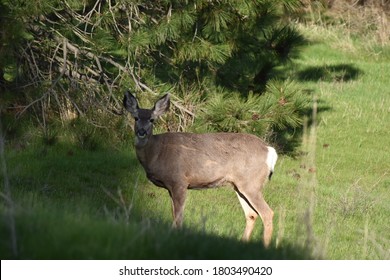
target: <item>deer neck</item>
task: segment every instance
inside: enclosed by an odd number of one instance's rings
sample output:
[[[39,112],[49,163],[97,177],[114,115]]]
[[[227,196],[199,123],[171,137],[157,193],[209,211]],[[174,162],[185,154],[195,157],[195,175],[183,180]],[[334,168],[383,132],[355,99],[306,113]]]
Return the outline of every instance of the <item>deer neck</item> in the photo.
[[[155,138],[152,134],[145,145],[135,145],[137,158],[145,169],[148,169],[148,165],[151,161],[152,163],[153,158],[156,154],[154,150],[155,144],[154,146]]]

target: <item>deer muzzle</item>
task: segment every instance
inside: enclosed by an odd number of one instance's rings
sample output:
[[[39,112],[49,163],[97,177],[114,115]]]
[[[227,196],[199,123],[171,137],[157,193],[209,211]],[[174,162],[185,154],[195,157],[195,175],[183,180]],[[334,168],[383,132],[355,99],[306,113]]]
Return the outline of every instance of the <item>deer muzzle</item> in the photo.
[[[147,133],[145,129],[141,129],[137,131],[137,134],[138,138],[143,139],[146,137]]]

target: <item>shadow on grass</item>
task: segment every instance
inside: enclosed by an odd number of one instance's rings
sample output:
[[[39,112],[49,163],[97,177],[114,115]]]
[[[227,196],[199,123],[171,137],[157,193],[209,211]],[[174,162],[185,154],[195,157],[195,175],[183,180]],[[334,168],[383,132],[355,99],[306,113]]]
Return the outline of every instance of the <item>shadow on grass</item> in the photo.
[[[337,64],[335,65],[311,66],[306,68],[298,72],[297,76],[300,81],[317,81],[338,82],[344,82],[352,80],[355,80],[364,72],[352,64]]]
[[[20,151],[8,157],[10,176],[16,207],[15,217],[18,249],[18,256],[12,256],[7,223],[0,223],[0,259],[306,259],[311,257],[303,249],[288,245],[277,248],[264,249],[261,242],[243,243],[234,238],[224,238],[186,228],[179,230],[172,230],[170,226],[160,221],[152,221],[143,216],[141,201],[135,203],[130,216],[126,216],[116,202],[102,190],[102,187],[114,194],[118,188],[123,189],[123,199],[129,207],[134,193],[131,187],[139,171],[138,163],[132,153],[124,154],[118,151],[83,151],[70,146],[53,146],[42,154],[35,149]],[[0,218],[5,221],[7,209],[4,204],[0,204]]]
[[[194,259],[309,259],[310,255],[302,248],[287,245],[265,249],[261,242],[253,242],[245,243],[232,238],[223,238],[193,231],[188,229],[174,230],[168,225],[156,222],[145,221],[139,222],[131,222],[127,224],[98,219],[78,213],[74,213],[44,208],[36,208],[32,211],[23,208],[16,216],[16,227],[19,251],[17,256],[12,256],[8,237],[0,240],[0,259],[135,259],[155,260],[160,259],[181,259],[185,260]],[[3,237],[7,236],[7,230],[2,222],[0,226],[0,232]]]
[[[126,190],[124,194],[125,198],[131,197],[130,187],[140,172],[139,164],[132,152],[125,152],[112,149],[104,149],[93,151],[85,150],[77,146],[65,143],[60,143],[52,146],[42,145],[36,144],[20,150],[10,150],[7,154],[7,158],[10,181],[16,198],[28,196],[32,196],[39,200],[40,198],[58,202],[77,203],[86,203],[92,208],[98,208],[105,205],[109,207],[116,205],[104,190],[115,192],[119,189]]]

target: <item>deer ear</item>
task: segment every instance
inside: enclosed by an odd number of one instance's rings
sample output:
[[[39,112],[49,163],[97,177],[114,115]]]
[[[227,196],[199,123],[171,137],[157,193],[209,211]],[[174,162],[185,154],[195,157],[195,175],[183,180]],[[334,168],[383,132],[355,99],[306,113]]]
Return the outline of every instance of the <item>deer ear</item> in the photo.
[[[129,111],[134,118],[138,117],[138,110],[139,108],[137,99],[128,91],[126,91],[126,92],[123,99],[123,105],[127,111]]]
[[[171,94],[167,93],[156,102],[153,109],[152,108],[153,112],[152,114],[154,119],[158,118],[159,117],[165,112],[169,109],[170,101],[170,95]]]

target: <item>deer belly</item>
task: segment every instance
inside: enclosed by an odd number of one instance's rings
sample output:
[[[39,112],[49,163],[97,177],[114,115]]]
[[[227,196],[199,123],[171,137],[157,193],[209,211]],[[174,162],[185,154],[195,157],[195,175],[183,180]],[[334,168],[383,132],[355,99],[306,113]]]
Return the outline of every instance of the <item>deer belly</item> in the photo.
[[[159,187],[166,188],[166,187],[162,180],[160,180],[156,177],[150,174],[147,174],[147,178],[155,185]]]
[[[226,182],[225,178],[220,178],[210,181],[202,181],[192,182],[188,185],[188,189],[199,189],[210,188],[214,188],[222,185]]]

